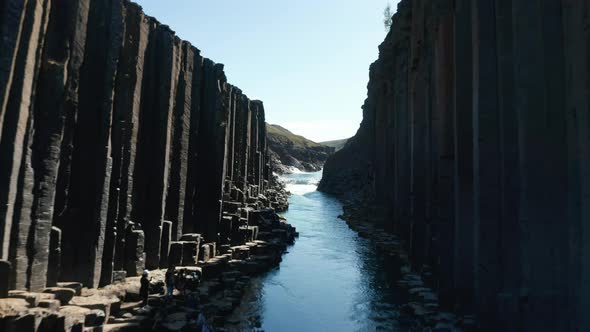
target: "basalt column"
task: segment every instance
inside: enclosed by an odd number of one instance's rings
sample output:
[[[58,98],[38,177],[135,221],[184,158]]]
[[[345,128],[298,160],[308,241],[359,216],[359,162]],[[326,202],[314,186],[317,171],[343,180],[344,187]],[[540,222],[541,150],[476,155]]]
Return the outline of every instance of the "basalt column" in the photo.
[[[589,55],[590,35],[590,6],[587,1],[569,0],[556,1],[528,0],[437,1],[403,0],[399,5],[390,32],[379,49],[379,58],[371,67],[367,101],[363,107],[363,121],[357,135],[327,161],[320,189],[334,193],[355,196],[367,203],[376,214],[367,213],[374,222],[390,222],[382,226],[397,233],[405,243],[415,273],[422,274],[439,293],[439,305],[460,314],[475,317],[483,331],[567,331],[588,330],[590,322],[583,314],[589,299],[588,192],[590,85]],[[358,155],[366,156],[366,166],[353,162]]]
[[[453,245],[454,239],[453,224],[454,212],[452,195],[448,194],[453,192],[453,164],[454,160],[453,121],[453,17],[451,2],[443,1],[439,3],[440,14],[435,16],[436,32],[434,39],[433,83],[434,91],[432,111],[432,154],[433,190],[432,195],[433,253],[438,253],[438,259],[433,261],[433,272],[440,276],[438,283],[439,297],[442,305],[451,305],[453,301]]]
[[[236,117],[239,95],[241,95],[241,91],[237,87],[230,86],[229,97],[228,125],[227,132],[227,139],[226,164],[226,180],[224,188],[225,193],[230,194],[233,183],[234,170],[235,164],[234,160],[236,148]]]
[[[165,220],[172,220],[172,240],[178,240],[182,234],[183,226],[185,204],[189,161],[190,155],[189,147],[191,128],[191,116],[199,116],[198,109],[191,113],[193,88],[192,86],[195,63],[196,58],[197,69],[200,69],[199,56],[199,52],[187,42],[182,42],[181,54],[180,73],[178,77],[174,107],[172,141],[172,147],[170,155],[170,161],[171,165],[168,192],[166,199],[166,213]]]
[[[521,283],[527,289],[526,300],[532,304],[521,309],[522,321],[525,330],[567,330],[567,286],[568,268],[567,263],[569,240],[568,227],[563,224],[565,219],[569,223],[567,211],[568,185],[565,105],[563,83],[564,71],[561,6],[558,1],[547,3],[524,1],[513,1],[513,27],[515,99],[519,135],[518,139],[519,155],[519,207],[518,222],[520,227]],[[520,302],[526,301],[521,297]]]
[[[175,94],[181,61],[181,48],[180,41],[167,26],[159,25],[150,34],[144,69],[141,109],[140,114],[138,151],[134,174],[136,178],[134,193],[134,203],[132,213],[132,220],[142,228],[145,234],[146,267],[153,269],[159,266],[161,227],[165,211],[166,193],[169,184],[171,144]]]
[[[410,253],[414,266],[420,267],[424,264],[429,264],[426,257],[430,231],[429,226],[429,212],[430,205],[429,186],[431,178],[429,167],[430,142],[429,135],[430,124],[429,119],[431,103],[430,96],[431,90],[430,79],[431,58],[420,55],[429,54],[431,45],[426,24],[430,20],[425,15],[424,7],[428,6],[428,1],[412,1],[412,30],[416,32],[410,37],[410,60],[413,65],[408,75],[408,85],[411,92],[409,99],[410,131],[411,170],[410,189],[412,193],[410,217],[411,236],[409,240]]]
[[[472,90],[472,60],[471,47],[472,40],[471,23],[472,1],[456,1],[454,39],[455,53],[454,112],[454,133],[455,147],[454,152],[455,156],[454,171],[454,205],[455,209],[454,232],[455,245],[454,250],[454,261],[455,289],[458,309],[462,312],[469,313],[473,307],[473,285],[474,279],[473,234],[473,208],[474,204],[473,191],[474,187],[473,180],[473,151],[472,102],[471,98]]]
[[[514,74],[513,29],[512,0],[496,1],[496,34],[498,98],[498,108],[499,152],[500,200],[498,236],[498,250],[508,253],[499,257],[499,266],[501,279],[497,285],[499,288],[497,314],[501,319],[499,323],[499,329],[510,331],[520,314],[518,310],[521,300],[519,293],[520,282],[521,256],[513,253],[520,251],[519,239],[521,230],[518,222],[519,178],[518,124],[514,101]]]
[[[37,274],[32,279],[32,287],[39,288],[45,284],[49,233],[45,216],[41,216],[44,220],[32,220],[34,193],[36,181],[33,171],[33,151],[35,116],[34,103],[39,72],[42,65],[42,48],[46,35],[51,5],[50,1],[30,1],[25,3],[3,2],[2,24],[3,44],[8,49],[2,50],[1,59],[3,68],[0,76],[2,92],[0,115],[0,237],[2,241],[1,254],[3,260],[10,260],[12,264],[12,288],[23,289],[30,286],[32,268]],[[35,242],[35,234],[39,234],[47,242]]]
[[[110,133],[116,72],[120,46],[123,40],[122,29],[123,21],[122,4],[118,1],[91,1],[87,25],[97,28],[88,29],[85,56],[80,72],[79,99],[78,109],[74,116],[75,128],[72,133],[72,145],[70,169],[65,207],[64,211],[60,213],[57,224],[63,231],[63,266],[62,277],[71,280],[80,280],[88,286],[97,286],[100,278],[108,205],[111,164],[111,146]]]
[[[35,130],[32,161],[35,174],[35,195],[31,217],[32,221],[35,226],[35,245],[33,251],[38,258],[32,258],[35,262],[31,264],[29,285],[29,289],[42,289],[45,285],[46,253],[55,256],[52,260],[49,256],[48,282],[52,284],[57,282],[60,270],[61,248],[61,232],[59,228],[51,229],[54,212],[54,204],[62,141],[66,115],[76,110],[77,100],[76,90],[79,83],[79,72],[83,61],[89,5],[86,0],[75,3],[53,3],[45,42],[46,44],[38,80],[35,108]],[[50,248],[45,247],[50,243]]]
[[[219,223],[221,216],[222,197],[225,178],[225,160],[227,152],[229,105],[229,87],[226,82],[223,66],[206,59],[203,64],[203,75],[201,99],[201,110],[199,128],[199,167],[197,185],[196,230],[202,234],[207,242],[217,241]]]
[[[199,167],[199,129],[201,109],[201,101],[203,73],[203,59],[200,55],[200,51],[193,49],[194,55],[191,89],[191,106],[187,168],[184,209],[183,224],[184,233],[191,233],[195,232],[198,221],[196,215],[197,189],[199,185],[198,181]]]
[[[578,322],[572,328],[586,329],[590,328],[590,317],[587,313],[586,308],[590,307],[590,264],[586,263],[590,260],[590,201],[590,131],[590,65],[590,28],[590,4],[585,2],[562,0],[562,9],[564,32],[564,53],[566,65],[564,69],[564,85],[567,121],[568,143],[568,189],[568,219],[573,221],[569,226],[570,242],[569,266],[571,267],[569,281],[571,285],[569,294],[570,322]]]
[[[375,135],[373,139],[384,144],[376,145],[373,158],[371,164],[375,173],[375,178],[372,183],[373,190],[381,194],[375,195],[381,200],[386,201],[393,192],[387,190],[387,186],[385,181],[375,181],[375,179],[382,179],[386,178],[391,180],[392,164],[392,155],[391,151],[394,147],[393,142],[393,137],[390,133],[393,122],[391,117],[394,113],[389,110],[395,106],[392,101],[394,92],[392,79],[390,75],[383,75],[382,72],[387,73],[393,72],[394,68],[394,57],[387,57],[381,65],[380,70],[376,71],[375,80],[376,84],[381,85],[378,91],[383,94],[386,98],[374,100],[368,100],[364,107],[374,113],[375,121]],[[380,46],[380,52],[390,54],[394,42],[385,43]],[[380,218],[384,217],[383,213],[390,213],[390,211],[377,211],[376,215]]]
[[[246,196],[244,194],[247,190],[246,186],[247,182],[248,166],[248,159],[250,148],[250,130],[251,126],[250,109],[250,103],[246,96],[239,94],[237,102],[237,106],[235,118],[236,123],[235,128],[236,136],[234,154],[233,183],[240,192],[243,204]]]
[[[247,202],[254,207],[264,206],[260,199],[269,173],[262,103],[257,101],[253,112],[247,97],[227,82],[222,65],[201,57],[199,50],[178,38],[169,27],[144,14],[138,5],[122,0],[89,0],[71,1],[29,0],[25,1],[0,1],[0,257],[4,280],[3,288],[38,290],[61,281],[78,281],[89,287],[109,284],[116,277],[137,275],[146,267],[152,269],[167,265],[170,250],[185,233],[202,232],[211,255],[215,255],[226,177],[230,186],[225,187],[241,202],[231,202],[236,206]],[[231,232],[225,232],[226,242],[243,243]],[[195,257],[186,256],[181,261],[194,263]],[[200,234],[188,234],[188,238],[201,240]],[[248,220],[236,212],[237,219]]]
[[[474,180],[474,217],[473,221],[475,230],[474,247],[476,254],[473,261],[476,267],[474,285],[482,324],[487,325],[493,324],[488,318],[493,315],[496,309],[495,300],[498,288],[499,263],[497,246],[500,212],[498,208],[500,204],[500,170],[498,157],[500,154],[499,133],[499,118],[497,94],[498,83],[497,77],[497,62],[495,18],[488,13],[495,11],[494,1],[480,1],[473,4],[472,14],[473,94],[472,98],[473,110],[473,134],[474,158],[473,162]]]
[[[391,227],[396,233],[409,235],[410,229],[410,200],[411,196],[410,187],[410,134],[408,124],[410,120],[408,105],[408,87],[407,83],[410,64],[407,56],[410,40],[409,30],[411,22],[411,7],[406,2],[405,7],[400,6],[396,15],[398,25],[392,27],[394,36],[392,51],[397,55],[394,59],[392,76],[393,104],[393,127],[389,135],[393,135],[393,159],[394,164],[393,179],[394,183],[392,212],[395,222]],[[379,181],[375,177],[374,181]]]
[[[258,101],[259,105],[259,123],[260,129],[258,134],[259,136],[259,145],[258,149],[259,157],[260,169],[258,174],[259,192],[263,196],[267,188],[267,184],[269,179],[267,176],[270,165],[268,165],[269,160],[268,153],[268,149],[266,127],[265,113],[263,103],[262,101]]]
[[[111,136],[113,148],[111,152],[113,163],[109,195],[109,206],[105,236],[105,246],[102,265],[101,284],[107,284],[111,282],[113,270],[122,270],[124,266],[124,258],[126,230],[129,224],[132,204],[135,165],[138,137],[138,128],[142,93],[143,71],[149,33],[153,20],[143,14],[140,7],[131,3],[125,3],[124,11],[125,15],[124,43],[121,48],[115,85],[115,94],[113,104],[113,116]]]
[[[265,162],[263,156],[266,150],[266,132],[264,116],[264,109],[261,101],[252,101],[250,105],[250,122],[251,126],[249,167],[248,170],[249,173],[248,180],[250,184],[249,193],[250,197],[256,197],[262,192],[264,185],[264,167]]]

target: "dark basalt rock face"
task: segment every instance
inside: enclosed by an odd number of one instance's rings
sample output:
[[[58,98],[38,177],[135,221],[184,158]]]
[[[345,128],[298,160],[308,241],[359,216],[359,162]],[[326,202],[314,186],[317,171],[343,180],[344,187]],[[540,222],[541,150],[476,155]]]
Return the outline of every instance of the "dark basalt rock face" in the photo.
[[[371,66],[368,96],[363,108],[364,118],[357,135],[327,161],[319,190],[358,198],[375,205],[384,226],[404,239],[414,269],[419,272],[428,266],[434,273],[441,305],[462,314],[476,314],[483,331],[581,331],[590,329],[590,318],[586,313],[590,305],[590,196],[586,195],[590,187],[590,7],[588,1],[470,0],[441,1],[405,0],[400,3],[390,32],[380,47],[380,58]]]
[[[216,244],[234,243],[248,225],[248,214],[269,207],[282,207],[286,204],[271,184],[263,102],[249,100],[240,90],[227,82],[222,65],[202,57],[199,50],[176,36],[169,28],[143,13],[139,5],[123,0],[82,0],[74,1],[32,0],[28,1],[0,1],[0,242],[0,297],[10,289],[38,291],[62,281],[77,281],[90,288],[108,284],[122,275],[132,276],[144,270],[166,266],[172,246],[186,233],[198,233],[202,243],[212,244],[210,256],[215,256]],[[229,229],[221,228],[222,217],[235,220]],[[225,203],[232,203],[232,211],[224,211]]]

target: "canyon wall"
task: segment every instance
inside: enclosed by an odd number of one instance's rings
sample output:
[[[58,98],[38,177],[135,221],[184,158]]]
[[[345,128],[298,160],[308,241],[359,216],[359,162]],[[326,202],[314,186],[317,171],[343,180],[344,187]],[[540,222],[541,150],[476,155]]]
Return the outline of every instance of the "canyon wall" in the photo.
[[[442,305],[461,314],[476,315],[483,331],[585,331],[590,329],[590,221],[590,5],[587,0],[401,0],[391,30],[379,49],[379,58],[371,67],[367,98],[363,108],[364,118],[356,136],[327,161],[320,190],[373,202],[375,220],[404,239],[414,271],[432,270],[436,277],[434,283]]]
[[[205,58],[188,42],[179,39],[169,27],[144,14],[138,5],[125,0],[0,0],[0,276],[0,294],[9,289],[40,290],[59,281],[79,281],[89,288],[111,283],[113,279],[138,274],[145,268],[153,269],[173,263],[192,264],[215,255],[217,247],[239,243],[246,233],[256,231],[248,223],[248,214],[277,203],[264,196],[269,188],[269,159],[267,151],[264,109],[262,102],[249,100],[240,90],[227,82],[222,65]],[[193,253],[177,262],[168,256],[179,255],[179,251]]]

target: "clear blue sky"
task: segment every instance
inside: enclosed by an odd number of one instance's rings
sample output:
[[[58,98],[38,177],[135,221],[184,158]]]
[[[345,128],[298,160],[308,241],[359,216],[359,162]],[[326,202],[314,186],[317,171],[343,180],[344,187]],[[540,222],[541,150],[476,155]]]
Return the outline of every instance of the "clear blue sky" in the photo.
[[[222,0],[210,1],[188,0],[136,0],[148,15],[154,16],[161,22],[170,26],[181,38],[189,41],[201,50],[202,54],[216,62],[225,64],[225,69],[229,82],[239,87],[252,99],[259,99],[264,102],[267,122],[281,125],[296,133],[317,141],[345,138],[354,135],[362,118],[361,106],[365,98],[369,65],[378,57],[378,46],[386,35],[383,25],[383,12],[388,0],[300,0],[292,1],[270,0]],[[397,1],[391,0],[392,6],[396,8]]]

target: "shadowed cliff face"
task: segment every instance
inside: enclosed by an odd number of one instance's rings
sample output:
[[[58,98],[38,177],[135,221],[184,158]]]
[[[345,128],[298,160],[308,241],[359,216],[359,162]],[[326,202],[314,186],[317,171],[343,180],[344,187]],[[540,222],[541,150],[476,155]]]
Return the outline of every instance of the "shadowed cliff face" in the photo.
[[[0,1],[0,216],[0,294],[11,279],[10,288],[38,290],[59,280],[78,281],[89,287],[110,283],[116,270],[135,275],[144,268],[166,266],[171,243],[179,240],[182,234],[199,232],[202,240],[223,245],[234,241],[234,236],[248,226],[248,212],[273,204],[263,196],[268,188],[269,170],[263,102],[249,100],[240,90],[227,82],[222,66],[202,57],[199,50],[176,36],[168,27],[145,15],[137,4],[120,0],[90,0],[68,1],[34,0],[30,1]],[[237,218],[233,224],[220,226],[224,205],[230,206]],[[6,260],[12,264],[12,273],[8,274]]]
[[[585,313],[590,305],[590,209],[590,133],[590,4],[586,1],[532,1],[528,0],[438,1],[404,0],[400,4],[390,32],[380,47],[379,59],[371,66],[368,96],[363,108],[364,119],[356,136],[342,149],[328,159],[319,190],[368,199],[380,209],[385,225],[405,239],[412,263],[418,272],[428,264],[434,271],[441,304],[462,313],[477,315],[485,331],[558,331],[590,329],[590,318]]]

